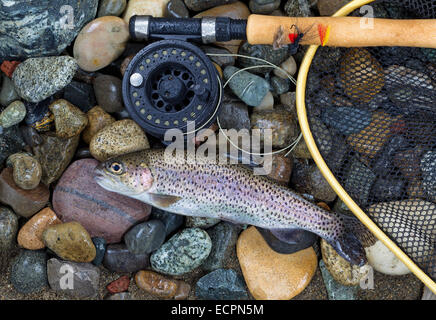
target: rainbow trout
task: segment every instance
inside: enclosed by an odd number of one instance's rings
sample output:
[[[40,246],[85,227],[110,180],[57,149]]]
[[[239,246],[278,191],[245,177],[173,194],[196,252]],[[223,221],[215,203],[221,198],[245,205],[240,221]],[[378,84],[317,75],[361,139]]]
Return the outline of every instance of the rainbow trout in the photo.
[[[176,158],[172,161],[165,161],[164,150],[153,149],[137,152],[113,158],[97,166],[95,180],[102,187],[110,191],[134,198],[161,209],[180,215],[217,218],[235,223],[252,225],[271,230],[281,240],[286,240],[286,231],[298,228],[315,233],[331,244],[340,255],[352,264],[363,265],[366,261],[364,250],[355,231],[350,227],[353,223],[346,223],[346,218],[333,212],[329,212],[311,203],[287,188],[278,184],[264,176],[253,175],[252,170],[242,165],[226,165],[201,162],[191,164]]]

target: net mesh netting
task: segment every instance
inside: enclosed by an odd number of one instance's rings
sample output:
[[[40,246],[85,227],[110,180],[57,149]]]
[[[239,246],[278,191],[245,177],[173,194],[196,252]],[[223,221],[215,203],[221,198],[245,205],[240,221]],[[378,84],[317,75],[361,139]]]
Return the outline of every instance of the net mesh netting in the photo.
[[[436,97],[436,50],[423,48],[379,47],[357,48],[338,48],[320,47],[311,65],[306,86],[306,104],[310,128],[323,158],[338,180],[352,198],[397,245],[432,278],[436,279]],[[374,10],[375,17],[399,19],[408,18],[436,18],[436,1],[378,1],[371,4]],[[356,17],[362,14],[359,9],[351,14]],[[344,204],[339,207],[346,211]]]

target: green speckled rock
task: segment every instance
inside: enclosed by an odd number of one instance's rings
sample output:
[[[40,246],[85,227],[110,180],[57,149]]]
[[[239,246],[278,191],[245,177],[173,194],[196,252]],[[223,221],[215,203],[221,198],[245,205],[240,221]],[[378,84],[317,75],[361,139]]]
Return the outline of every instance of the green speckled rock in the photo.
[[[60,56],[58,57],[30,58],[21,63],[15,70],[12,76],[12,80],[19,96],[28,101],[37,103],[52,95],[66,86],[70,83],[78,67],[74,58],[67,56]]]
[[[0,113],[0,124],[3,128],[7,128],[19,123],[25,118],[26,114],[26,109],[24,103],[18,100],[17,100],[8,105],[8,107]]]
[[[269,91],[270,88],[268,82],[264,79],[246,71],[242,71],[233,76],[229,83],[229,85],[234,94],[247,104],[255,107],[260,105],[262,101]],[[227,81],[233,74],[239,70],[238,68],[231,66],[227,66],[224,70],[224,76]]]
[[[35,251],[22,249],[19,254],[12,263],[10,278],[10,281],[15,289],[16,290],[21,293],[27,294],[40,291],[47,286],[48,282],[47,281],[46,254],[44,251]]]
[[[74,39],[86,23],[94,18],[97,12],[98,0],[83,0],[79,1],[75,0],[50,1],[46,0],[40,1],[25,1],[9,0],[7,1],[0,1],[0,31],[0,51],[3,58],[7,58],[11,60],[20,60],[24,58],[55,55],[59,55]]]
[[[206,229],[211,227],[217,224],[221,221],[220,219],[203,217],[192,217],[188,216],[185,223],[186,227],[195,228],[199,228]]]
[[[177,276],[191,271],[201,265],[208,256],[212,247],[212,243],[210,238],[206,231],[198,228],[188,228],[175,235],[151,255],[150,261],[153,270],[164,274]]]

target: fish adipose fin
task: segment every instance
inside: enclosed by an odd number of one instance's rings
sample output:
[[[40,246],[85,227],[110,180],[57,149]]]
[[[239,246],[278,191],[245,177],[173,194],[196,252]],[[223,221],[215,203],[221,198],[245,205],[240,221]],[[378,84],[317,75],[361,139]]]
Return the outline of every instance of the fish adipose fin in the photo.
[[[155,205],[159,207],[166,208],[175,203],[181,199],[181,197],[169,195],[155,194],[150,194],[150,198],[151,200]]]

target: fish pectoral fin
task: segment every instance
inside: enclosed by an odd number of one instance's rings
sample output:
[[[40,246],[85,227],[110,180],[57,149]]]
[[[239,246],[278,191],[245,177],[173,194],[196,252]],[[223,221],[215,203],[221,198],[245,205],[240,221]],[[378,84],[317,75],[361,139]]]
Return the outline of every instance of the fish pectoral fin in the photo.
[[[159,194],[149,194],[150,199],[156,206],[166,208],[173,204],[182,199],[182,198],[178,196]]]

